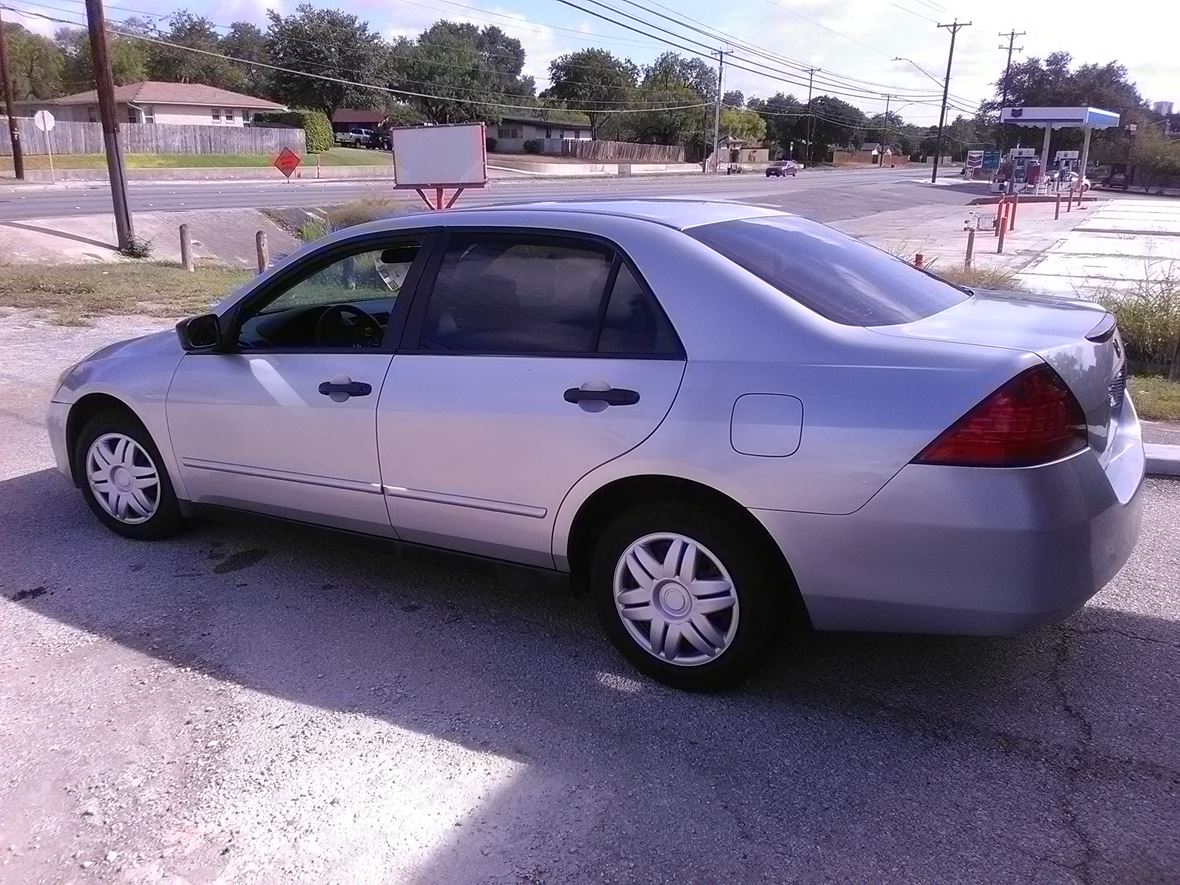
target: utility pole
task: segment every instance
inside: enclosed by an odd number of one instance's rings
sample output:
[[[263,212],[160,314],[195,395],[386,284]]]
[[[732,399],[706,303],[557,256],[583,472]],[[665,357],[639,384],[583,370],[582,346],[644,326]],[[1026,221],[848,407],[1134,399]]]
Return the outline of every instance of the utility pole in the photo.
[[[119,138],[119,125],[114,97],[114,87],[108,52],[104,12],[102,0],[85,0],[93,68],[113,203],[113,208],[117,240],[120,250],[128,250],[135,236],[127,198],[123,156]]]
[[[1015,38],[1025,36],[1027,32],[1017,32],[1013,29],[1006,34],[1001,33],[997,36],[1009,38],[1007,46],[1000,45],[998,49],[1007,51],[1007,60],[1002,87],[1002,93],[1001,108],[1007,105],[1013,52],[1022,52],[1025,47],[1014,47]],[[1001,126],[1001,148],[1006,147],[1006,131]]]
[[[814,117],[812,109],[812,98],[814,75],[822,69],[815,67],[810,67],[805,69],[809,76],[809,82],[808,101],[807,105],[808,111],[807,138],[808,166],[814,166],[813,155],[813,148],[812,144],[813,138]]]
[[[949,89],[949,82],[951,74],[956,37],[959,30],[972,25],[972,22],[958,23],[956,18],[952,24],[937,24],[937,28],[947,28],[951,34],[951,39],[940,114],[936,140],[936,149],[934,159],[931,182],[935,183],[937,178],[946,114]]]
[[[714,171],[715,175],[719,173],[719,136],[722,99],[723,69],[725,50],[718,49],[718,72],[713,139],[713,149]]]
[[[888,140],[889,132],[889,110],[891,98],[891,94],[886,94],[886,100],[884,116],[884,124],[883,131],[884,135]],[[881,142],[879,149],[879,167],[883,169],[884,167],[885,150],[886,146],[885,142]]]
[[[16,123],[12,83],[9,70],[6,39],[3,28],[3,22],[0,18],[0,78],[3,82],[3,96],[12,146],[14,174],[17,180],[24,180],[24,172],[23,153],[19,130]]]

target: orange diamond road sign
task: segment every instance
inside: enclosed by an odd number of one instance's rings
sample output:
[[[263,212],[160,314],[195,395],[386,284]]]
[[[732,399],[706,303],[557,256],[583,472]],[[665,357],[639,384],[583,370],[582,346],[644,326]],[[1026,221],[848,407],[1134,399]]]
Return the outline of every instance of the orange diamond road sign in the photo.
[[[289,179],[294,172],[302,163],[301,158],[289,148],[285,148],[279,153],[272,165],[284,174]]]

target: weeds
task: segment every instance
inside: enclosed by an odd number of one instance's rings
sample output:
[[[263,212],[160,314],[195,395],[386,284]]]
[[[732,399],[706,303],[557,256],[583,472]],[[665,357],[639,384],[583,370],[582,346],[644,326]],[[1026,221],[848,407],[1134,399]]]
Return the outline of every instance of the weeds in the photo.
[[[1171,382],[1160,376],[1132,376],[1129,380],[1129,386],[1134,403],[1140,416],[1146,419],[1180,421],[1180,383]]]
[[[1169,265],[1164,275],[1151,279],[1139,281],[1130,289],[1106,289],[1095,294],[1094,298],[1117,318],[1121,335],[1133,368],[1144,373],[1166,372],[1173,358],[1180,330],[1180,269]]]
[[[933,270],[939,277],[959,286],[989,290],[1012,291],[1025,291],[1026,287],[1012,272],[998,268],[980,267],[968,268],[960,267],[934,268]]]
[[[139,259],[146,259],[150,257],[154,248],[152,242],[146,239],[135,236],[131,236],[127,244],[119,249],[120,254],[130,258]]]

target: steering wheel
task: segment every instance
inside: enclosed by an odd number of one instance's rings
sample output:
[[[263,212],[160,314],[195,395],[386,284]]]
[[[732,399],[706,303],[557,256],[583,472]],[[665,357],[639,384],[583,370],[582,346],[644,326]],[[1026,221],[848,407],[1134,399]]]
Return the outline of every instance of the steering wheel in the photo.
[[[380,346],[384,333],[382,328],[375,318],[356,306],[349,304],[329,305],[320,315],[316,323],[315,338],[318,346],[335,347],[375,348]]]

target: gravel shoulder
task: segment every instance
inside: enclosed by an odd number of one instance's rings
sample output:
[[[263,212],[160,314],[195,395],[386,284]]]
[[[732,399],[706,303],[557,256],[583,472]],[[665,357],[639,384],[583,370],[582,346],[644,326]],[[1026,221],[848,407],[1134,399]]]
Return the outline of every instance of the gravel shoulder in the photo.
[[[24,310],[0,315],[0,492],[0,720],[0,879],[7,881],[502,882],[846,880],[897,881],[1175,882],[1180,866],[1180,482],[1148,480],[1143,537],[1133,559],[1111,585],[1064,625],[999,640],[845,635],[818,637],[782,651],[768,670],[742,692],[709,696],[680,694],[637,678],[600,638],[589,604],[509,570],[432,556],[381,554],[290,531],[203,524],[168,542],[136,545],[104,531],[54,469],[41,421],[51,381],[66,364],[107,341],[162,326],[148,317],[98,317],[92,327],[56,327]]]

